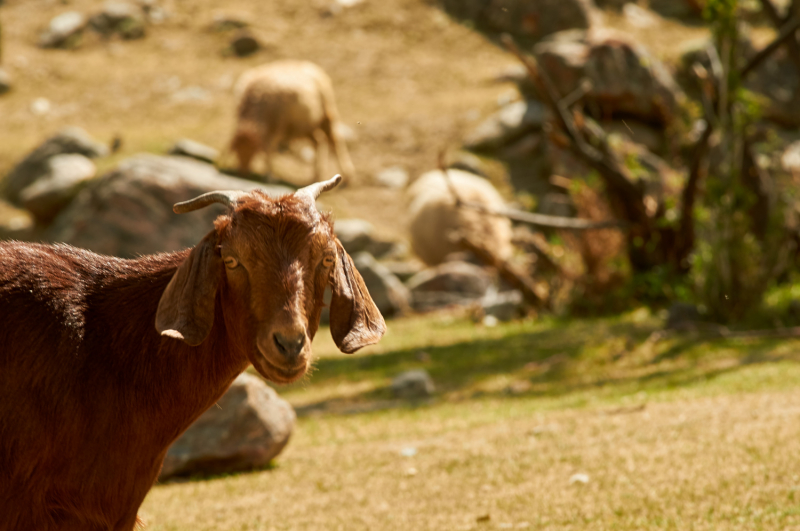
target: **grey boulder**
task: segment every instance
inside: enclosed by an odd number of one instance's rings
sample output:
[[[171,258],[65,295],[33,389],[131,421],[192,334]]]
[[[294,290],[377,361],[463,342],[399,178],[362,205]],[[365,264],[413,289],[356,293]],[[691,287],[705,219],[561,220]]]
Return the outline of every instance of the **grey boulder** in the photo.
[[[33,183],[21,191],[19,197],[22,205],[32,213],[38,222],[45,224],[53,220],[61,210],[66,207],[75,196],[83,184],[96,176],[96,166],[89,158],[79,154],[61,154],[47,159],[47,172]]]
[[[391,273],[387,268],[378,262],[368,253],[363,252],[352,256],[354,264],[364,280],[368,292],[383,316],[390,317],[405,312],[410,306],[410,295],[409,291],[396,276]]]
[[[172,213],[173,205],[210,191],[231,189],[249,191],[259,187],[273,195],[292,193],[291,189],[285,187],[264,185],[220,174],[213,166],[187,158],[142,154],[123,161],[116,169],[90,182],[56,219],[45,235],[49,241],[63,242],[104,254],[126,257],[179,250],[194,246],[212,229],[214,219],[226,211],[222,205],[213,205],[197,211],[179,215]]]
[[[468,304],[483,298],[492,283],[492,278],[483,268],[466,262],[456,261],[450,261],[422,271],[407,281],[406,286],[411,292],[414,309],[425,310],[457,304]]]
[[[465,137],[464,144],[467,149],[474,150],[489,150],[496,149],[509,144],[519,139],[530,131],[541,129],[546,119],[546,109],[542,103],[534,100],[527,101],[517,101],[506,105],[480,124]]]
[[[657,124],[669,124],[676,118],[680,101],[685,97],[682,91],[665,65],[651,54],[640,44],[613,32],[597,31],[590,39],[585,32],[564,32],[536,45],[534,49],[543,69],[550,75],[560,97],[565,97],[578,89],[583,79],[588,79],[592,85],[584,99],[586,106],[596,115],[603,117],[634,117],[645,122]]]
[[[223,397],[200,417],[168,450],[160,476],[162,480],[170,477],[229,473],[250,470],[265,466],[285,448],[292,433],[296,418],[295,412],[290,404],[279,397],[275,391],[254,375],[243,373],[236,379]]]
[[[21,191],[49,173],[49,159],[57,155],[74,153],[90,158],[102,157],[108,155],[108,148],[90,137],[84,130],[74,127],[64,129],[40,145],[13,168],[4,180],[0,192],[11,203],[19,205],[19,195]]]
[[[169,155],[176,155],[188,157],[213,164],[219,157],[219,151],[214,148],[190,139],[183,138],[177,141],[169,151]]]

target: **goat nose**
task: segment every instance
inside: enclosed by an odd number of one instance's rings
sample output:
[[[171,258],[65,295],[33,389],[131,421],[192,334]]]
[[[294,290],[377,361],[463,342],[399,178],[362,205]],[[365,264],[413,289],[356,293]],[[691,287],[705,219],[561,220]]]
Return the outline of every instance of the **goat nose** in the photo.
[[[305,332],[290,334],[286,334],[279,332],[275,332],[273,335],[273,340],[279,352],[287,358],[292,359],[296,358],[303,348],[306,338]]]

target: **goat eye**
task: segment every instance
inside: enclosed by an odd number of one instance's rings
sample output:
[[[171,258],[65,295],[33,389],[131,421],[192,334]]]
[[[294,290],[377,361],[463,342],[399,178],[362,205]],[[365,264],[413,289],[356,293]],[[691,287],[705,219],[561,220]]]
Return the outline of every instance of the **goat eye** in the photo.
[[[227,257],[223,260],[227,268],[232,269],[236,268],[238,265],[238,261],[236,258],[232,257]]]
[[[334,256],[329,256],[324,257],[322,262],[325,267],[332,267],[334,264],[335,259]]]

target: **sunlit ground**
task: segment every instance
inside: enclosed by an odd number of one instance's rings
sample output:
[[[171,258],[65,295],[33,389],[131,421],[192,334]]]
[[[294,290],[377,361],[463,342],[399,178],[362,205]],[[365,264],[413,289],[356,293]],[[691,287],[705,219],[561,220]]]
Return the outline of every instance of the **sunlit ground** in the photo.
[[[324,329],[315,345],[322,356],[310,381],[279,390],[301,413],[292,442],[271,470],[158,486],[148,496],[141,512],[153,530],[258,529],[398,529],[788,529],[800,525],[800,467],[795,463],[800,445],[799,341],[702,341],[684,337],[654,342],[651,335],[661,324],[644,309],[619,318],[569,321],[520,322],[491,328],[476,326],[459,313],[394,321],[382,345],[352,356],[337,355]],[[415,404],[393,400],[387,388],[392,375],[409,368],[426,368],[438,384],[436,398]]]

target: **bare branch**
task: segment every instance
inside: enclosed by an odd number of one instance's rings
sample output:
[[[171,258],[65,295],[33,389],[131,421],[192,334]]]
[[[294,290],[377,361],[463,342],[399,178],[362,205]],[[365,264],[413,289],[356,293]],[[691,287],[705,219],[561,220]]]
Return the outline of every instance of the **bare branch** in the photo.
[[[791,7],[785,21],[783,20],[771,0],[760,0],[760,2],[764,11],[770,19],[774,27],[779,30],[791,21],[792,17],[797,15]],[[787,44],[789,53],[797,69],[799,76],[800,74],[800,43],[795,39],[790,39]],[[793,7],[796,2],[793,2]]]
[[[783,27],[779,35],[768,45],[754,56],[741,71],[740,76],[743,79],[756,68],[776,50],[782,45],[788,41],[791,47],[792,41],[796,47],[798,42],[793,37],[800,27],[800,19],[793,18]],[[800,64],[797,64],[798,74],[800,74]]]
[[[511,264],[499,258],[490,251],[482,246],[477,244],[468,238],[462,235],[459,240],[459,245],[466,250],[472,252],[476,257],[487,265],[496,269],[501,276],[510,284],[514,287],[520,290],[525,300],[533,307],[538,308],[543,306],[545,302],[536,292],[536,288],[532,279],[522,272],[513,267]]]
[[[614,228],[618,229],[622,229],[627,226],[627,223],[617,220],[599,221],[601,222],[583,219],[532,213],[510,208],[491,208],[479,203],[461,201],[461,206],[473,209],[489,215],[506,217],[514,221],[542,227],[569,230],[594,230]]]

